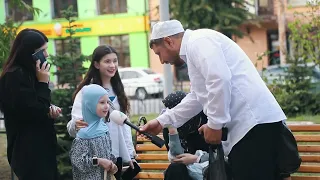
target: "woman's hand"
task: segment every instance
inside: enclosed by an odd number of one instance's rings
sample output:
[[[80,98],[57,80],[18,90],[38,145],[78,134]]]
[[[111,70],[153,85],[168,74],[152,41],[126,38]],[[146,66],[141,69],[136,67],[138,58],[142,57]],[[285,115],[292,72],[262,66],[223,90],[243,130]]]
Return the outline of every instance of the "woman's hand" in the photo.
[[[50,69],[50,65],[49,63],[48,65],[46,60],[42,65],[42,67],[40,67],[40,60],[37,60],[36,63],[36,76],[39,82],[48,83],[49,81],[50,74],[49,69]]]
[[[49,112],[49,114],[52,119],[56,119],[61,113],[61,108],[58,107],[54,105],[51,105],[49,109],[50,109]]]
[[[173,160],[173,162],[180,163],[182,163],[186,165],[192,164],[197,162],[198,156],[192,154],[186,153],[178,155],[175,157],[178,159]]]
[[[76,123],[75,127],[77,131],[81,129],[82,128],[84,128],[88,126],[88,123],[87,123],[82,120],[76,120]]]

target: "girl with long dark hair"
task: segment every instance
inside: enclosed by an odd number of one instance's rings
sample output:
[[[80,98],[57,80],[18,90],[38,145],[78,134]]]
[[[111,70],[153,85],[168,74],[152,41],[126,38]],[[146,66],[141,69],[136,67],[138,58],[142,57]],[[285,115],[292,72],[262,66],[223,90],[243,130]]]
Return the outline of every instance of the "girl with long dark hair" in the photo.
[[[128,98],[125,94],[123,85],[119,75],[118,68],[118,56],[116,50],[109,46],[105,45],[97,46],[92,55],[92,59],[90,67],[83,80],[79,85],[77,89],[74,94],[74,103],[72,109],[72,118],[69,122],[67,126],[69,134],[74,137],[79,129],[87,126],[87,123],[83,122],[82,109],[81,105],[82,95],[81,91],[84,86],[92,83],[100,85],[108,91],[109,97],[113,104],[113,108],[121,111],[128,115],[130,106]],[[126,125],[120,126],[106,118],[106,122],[108,126],[111,138],[112,138],[112,153],[116,158],[120,157],[124,163],[129,163],[132,168],[135,152],[132,140],[132,136],[130,127]]]

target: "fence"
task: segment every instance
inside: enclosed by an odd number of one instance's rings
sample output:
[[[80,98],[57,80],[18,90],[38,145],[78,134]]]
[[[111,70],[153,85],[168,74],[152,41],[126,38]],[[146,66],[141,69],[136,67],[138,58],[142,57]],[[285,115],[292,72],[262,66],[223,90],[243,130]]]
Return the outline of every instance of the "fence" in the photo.
[[[164,107],[163,102],[162,104],[163,94],[163,86],[158,85],[142,86],[137,85],[135,86],[127,86],[125,87],[125,91],[127,95],[130,99],[130,105],[131,109],[130,114],[133,115],[140,115],[155,114],[159,114]],[[181,82],[174,84],[174,91],[179,90],[186,91],[184,92],[189,92],[190,90],[190,86],[189,82]]]

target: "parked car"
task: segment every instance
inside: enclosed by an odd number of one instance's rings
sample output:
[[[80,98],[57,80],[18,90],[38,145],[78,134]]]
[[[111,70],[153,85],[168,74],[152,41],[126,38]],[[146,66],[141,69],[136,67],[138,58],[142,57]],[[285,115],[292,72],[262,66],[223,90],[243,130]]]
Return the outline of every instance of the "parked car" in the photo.
[[[163,93],[164,88],[163,81],[164,79],[162,74],[154,73],[151,69],[147,68],[135,68],[132,67],[128,68],[120,68],[118,69],[120,76],[124,85],[125,91],[127,95],[142,100],[146,99],[149,95],[162,95]]]
[[[286,64],[284,65],[273,65],[268,67],[263,71],[261,71],[259,72],[262,77],[265,78],[267,84],[270,84],[275,80],[279,82],[281,82],[285,76],[289,67],[290,67],[290,64]],[[320,69],[319,65],[315,66],[314,67],[314,63],[307,63],[307,66],[312,67],[313,67],[312,71],[311,82],[313,88],[316,88],[313,90],[320,90]]]

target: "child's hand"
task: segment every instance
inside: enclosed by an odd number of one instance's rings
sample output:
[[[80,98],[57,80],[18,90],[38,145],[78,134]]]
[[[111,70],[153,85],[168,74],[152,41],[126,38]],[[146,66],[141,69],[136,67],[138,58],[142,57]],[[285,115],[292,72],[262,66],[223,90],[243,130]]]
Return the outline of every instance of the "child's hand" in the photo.
[[[112,168],[110,169],[110,173],[113,174],[117,173],[118,169],[116,165],[113,163],[112,164]]]
[[[177,129],[173,127],[169,127],[168,130],[170,135],[178,134],[178,133]]]
[[[103,167],[106,171],[110,171],[113,167],[114,164],[113,163],[111,160],[100,158],[98,158],[98,162],[99,166]]]
[[[178,163],[182,163],[186,165],[192,164],[197,162],[197,160],[198,156],[192,154],[186,153],[185,154],[181,154],[176,156],[177,159],[173,160],[173,162]]]

